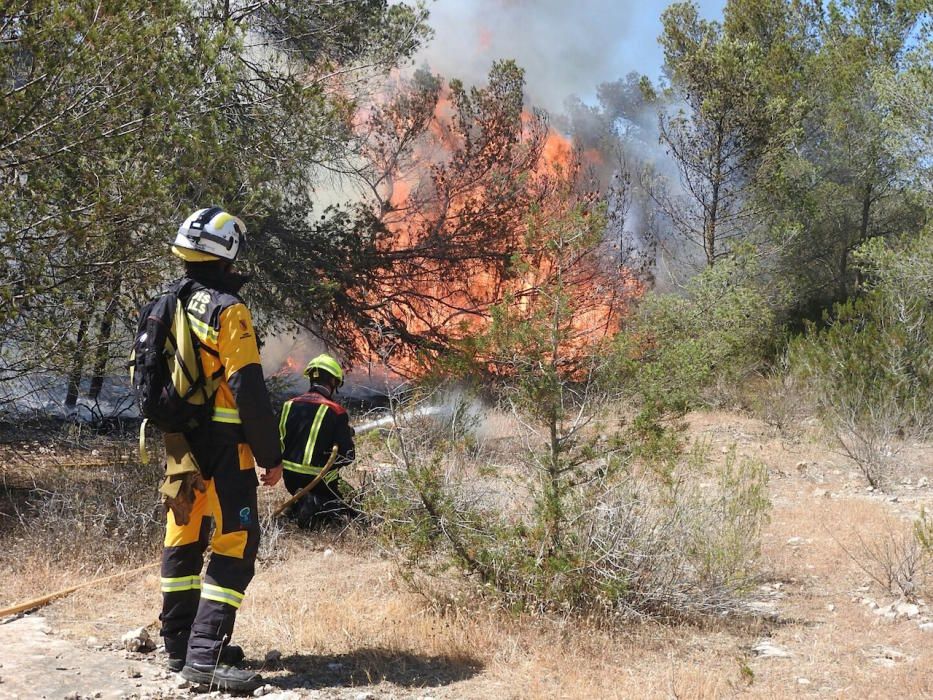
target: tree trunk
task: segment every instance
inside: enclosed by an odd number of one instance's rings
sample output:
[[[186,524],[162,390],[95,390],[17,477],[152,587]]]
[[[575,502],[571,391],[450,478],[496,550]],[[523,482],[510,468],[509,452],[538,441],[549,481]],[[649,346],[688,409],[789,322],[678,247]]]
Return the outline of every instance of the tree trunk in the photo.
[[[704,234],[704,249],[707,260],[707,266],[711,267],[715,264],[716,254],[716,242],[720,193],[722,181],[722,155],[724,135],[721,121],[717,133],[716,159],[712,175],[712,194],[710,204],[707,210],[707,219]]]
[[[76,404],[79,392],[81,378],[83,374],[86,337],[89,321],[89,313],[80,319],[76,338],[75,349],[72,359],[71,368],[65,400],[65,406],[72,409]]]
[[[112,333],[113,321],[118,306],[116,301],[119,290],[119,283],[114,294],[103,313],[97,339],[97,344],[94,367],[88,395],[92,401],[97,401],[101,392],[104,380],[104,375],[109,357],[109,344]]]
[[[849,272],[848,261],[851,250],[867,240],[870,220],[873,187],[871,183],[866,183],[861,204],[861,217],[858,237],[854,244],[849,244],[844,247],[840,259],[838,289],[840,300],[846,299],[849,293],[848,276]],[[857,269],[855,282],[857,287],[861,282],[861,274]]]

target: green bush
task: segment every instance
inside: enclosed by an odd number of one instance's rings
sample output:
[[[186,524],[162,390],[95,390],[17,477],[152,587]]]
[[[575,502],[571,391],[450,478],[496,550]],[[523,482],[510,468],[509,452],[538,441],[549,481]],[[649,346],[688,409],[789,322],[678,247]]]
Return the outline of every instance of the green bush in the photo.
[[[809,326],[805,334],[791,342],[789,353],[791,371],[807,383],[811,399],[828,427],[835,432],[847,453],[857,462],[872,485],[880,486],[895,463],[897,443],[908,434],[917,437],[927,434],[933,421],[933,228],[928,228],[922,236],[899,248],[886,246],[882,240],[873,240],[858,250],[855,256],[865,278],[862,295],[838,305],[824,318],[824,327]]]
[[[688,283],[683,293],[651,293],[645,298],[636,321],[617,339],[617,353],[628,388],[642,408],[643,416],[679,415],[704,402],[704,391],[716,384],[740,382],[762,364],[772,347],[777,329],[767,296],[752,282],[757,269],[750,258],[736,256],[704,271]]]

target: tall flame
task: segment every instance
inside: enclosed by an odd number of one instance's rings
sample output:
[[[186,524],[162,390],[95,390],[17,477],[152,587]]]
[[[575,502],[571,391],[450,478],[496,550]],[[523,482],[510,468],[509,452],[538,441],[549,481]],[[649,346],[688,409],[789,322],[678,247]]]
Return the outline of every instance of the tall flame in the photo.
[[[389,234],[376,243],[388,259],[395,255],[400,270],[394,278],[378,280],[366,303],[385,310],[386,318],[399,319],[410,336],[429,337],[437,333],[453,339],[474,336],[489,327],[491,307],[509,296],[528,306],[533,303],[535,292],[553,272],[546,257],[530,255],[523,247],[529,228],[527,206],[518,200],[514,206],[502,206],[501,198],[510,192],[508,178],[529,180],[525,186],[538,193],[538,198],[557,218],[573,204],[558,197],[561,182],[571,179],[585,167],[602,167],[601,155],[594,151],[578,152],[567,138],[551,128],[540,134],[542,121],[530,112],[521,113],[520,146],[532,150],[526,171],[511,173],[506,166],[498,176],[479,170],[475,181],[450,179],[446,166],[453,164],[469,174],[472,163],[464,158],[493,159],[498,153],[475,152],[463,144],[469,133],[455,127],[456,111],[449,94],[441,92],[423,134],[408,146],[407,160],[392,151],[378,153],[389,166],[377,183],[383,203],[382,222]],[[643,292],[635,279],[607,263],[608,256],[593,255],[579,266],[572,279],[580,310],[573,321],[577,334],[565,351],[575,354],[619,329],[628,303]],[[444,259],[434,253],[442,249],[451,230],[468,242],[473,234],[477,240],[488,241],[470,228],[477,226],[495,227],[503,233],[488,256],[471,255],[468,246],[458,249],[458,259]],[[418,374],[424,369],[413,354],[393,357],[392,368],[406,375]],[[361,339],[360,354],[376,361],[374,350]],[[515,275],[510,258],[523,257],[523,272]],[[575,196],[592,204],[597,196],[579,192]],[[367,121],[368,113],[357,116],[358,125]]]

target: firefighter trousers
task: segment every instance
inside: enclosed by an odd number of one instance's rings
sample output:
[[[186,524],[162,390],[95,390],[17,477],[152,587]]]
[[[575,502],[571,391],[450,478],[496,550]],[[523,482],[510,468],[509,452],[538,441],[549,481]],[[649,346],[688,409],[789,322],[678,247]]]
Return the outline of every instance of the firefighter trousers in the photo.
[[[161,568],[162,611],[160,617],[166,653],[173,658],[184,658],[188,663],[217,664],[223,646],[231,640],[237,612],[254,573],[260,533],[257,505],[257,482],[252,455],[246,445],[189,439],[207,484],[206,493],[197,492],[190,520],[186,526],[178,526],[172,512],[168,513]],[[202,583],[200,575],[208,543],[213,550]]]

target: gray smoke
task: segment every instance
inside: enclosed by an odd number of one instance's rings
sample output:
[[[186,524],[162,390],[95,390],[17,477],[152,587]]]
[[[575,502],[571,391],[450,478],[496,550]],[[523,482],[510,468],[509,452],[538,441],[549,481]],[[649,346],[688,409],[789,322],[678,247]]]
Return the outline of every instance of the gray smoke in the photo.
[[[592,97],[598,84],[617,79],[633,70],[654,77],[659,73],[662,57],[656,40],[660,30],[659,18],[668,0],[633,1],[626,0],[452,0],[430,4],[431,22],[436,36],[419,57],[433,71],[471,83],[483,83],[493,60],[512,57],[525,69],[530,102],[551,112],[559,111],[570,94]]]

